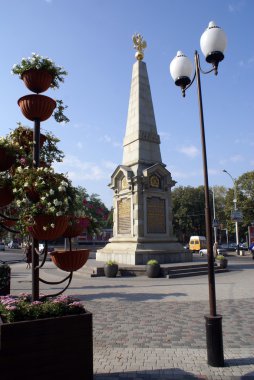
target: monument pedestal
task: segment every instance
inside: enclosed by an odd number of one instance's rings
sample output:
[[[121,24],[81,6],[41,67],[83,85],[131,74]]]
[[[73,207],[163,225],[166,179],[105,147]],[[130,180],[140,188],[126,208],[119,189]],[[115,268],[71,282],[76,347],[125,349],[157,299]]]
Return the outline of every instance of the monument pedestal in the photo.
[[[175,241],[169,242],[156,241],[152,242],[132,241],[135,239],[126,239],[122,240],[112,238],[104,248],[97,251],[96,256],[96,260],[101,261],[115,260],[118,264],[135,265],[143,265],[147,264],[148,260],[153,259],[157,260],[160,264],[171,263],[188,262],[192,261],[192,253],[189,251],[183,251],[183,248],[181,244]]]

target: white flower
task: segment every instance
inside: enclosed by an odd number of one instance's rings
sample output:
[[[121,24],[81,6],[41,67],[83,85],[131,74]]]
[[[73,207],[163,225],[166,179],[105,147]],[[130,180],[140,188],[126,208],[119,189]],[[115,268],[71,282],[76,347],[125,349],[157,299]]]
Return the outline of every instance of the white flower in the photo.
[[[52,189],[50,189],[49,194],[52,195],[54,194],[54,190]]]
[[[55,228],[55,224],[53,223],[51,223],[50,226],[51,228]]]
[[[46,231],[47,230],[47,226],[43,226],[43,230]]]
[[[27,183],[26,181],[24,184],[24,187],[28,187],[29,185],[28,181]]]

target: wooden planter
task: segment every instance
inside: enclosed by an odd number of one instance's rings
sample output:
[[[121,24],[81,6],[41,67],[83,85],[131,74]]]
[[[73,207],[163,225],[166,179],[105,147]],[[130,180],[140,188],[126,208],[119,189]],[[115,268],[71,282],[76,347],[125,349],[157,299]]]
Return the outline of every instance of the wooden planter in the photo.
[[[52,114],[54,110],[56,107],[56,102],[52,98],[42,95],[28,95],[21,97],[18,101],[18,105],[19,105],[24,116],[28,119],[32,121],[36,120],[43,121],[47,120]]]
[[[92,314],[88,312],[83,314],[44,319],[3,324],[0,321],[0,367],[1,379],[10,380],[19,380],[22,376],[27,380],[43,380],[47,379],[62,380],[93,380],[93,352],[92,329]]]
[[[89,256],[89,250],[87,249],[80,249],[82,250],[66,251],[55,251],[51,252],[51,259],[58,268],[65,271],[70,272],[76,271],[83,267],[87,261]]]
[[[104,267],[104,272],[106,277],[112,278],[117,276],[118,270],[118,265],[116,264],[108,265],[110,264],[105,264]]]
[[[14,199],[14,195],[12,189],[13,188],[9,185],[5,185],[7,186],[0,187],[0,207],[2,207],[6,206],[11,203]]]
[[[63,235],[63,237],[70,238],[78,236],[88,227],[90,223],[89,219],[85,217],[81,217],[69,216],[68,219],[68,226],[65,231]]]
[[[147,264],[146,267],[147,276],[150,278],[156,278],[160,276],[160,264]]]
[[[15,156],[9,153],[5,147],[0,147],[0,172],[8,170],[14,163],[15,161]]]
[[[52,82],[53,78],[53,77],[47,70],[39,69],[40,70],[34,69],[29,69],[22,74],[21,77],[26,87],[33,92],[38,93],[36,94],[41,93],[47,90],[50,86]]]
[[[29,231],[34,238],[38,240],[54,240],[62,236],[68,224],[68,218],[65,216],[42,215],[41,215],[36,215],[34,219],[35,224],[29,227]],[[56,226],[53,228],[49,227],[52,223]],[[47,230],[43,230],[45,226],[48,226]]]

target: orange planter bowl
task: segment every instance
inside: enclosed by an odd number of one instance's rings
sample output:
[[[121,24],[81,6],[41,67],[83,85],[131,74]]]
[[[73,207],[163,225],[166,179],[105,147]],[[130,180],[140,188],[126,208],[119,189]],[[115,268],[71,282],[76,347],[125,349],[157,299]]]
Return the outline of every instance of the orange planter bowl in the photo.
[[[21,75],[21,78],[28,89],[38,94],[39,93],[46,91],[50,86],[52,82],[53,78],[53,77],[47,70],[39,69],[30,69],[26,71]]]
[[[28,95],[21,97],[18,101],[18,105],[19,105],[24,116],[28,119],[32,121],[36,120],[43,121],[47,120],[52,114],[54,110],[56,107],[56,101],[51,98],[47,96],[41,95]]]
[[[65,216],[42,215],[41,215],[38,215],[33,218],[35,223],[29,227],[29,231],[34,238],[38,240],[54,240],[62,236],[63,232],[65,231],[68,224],[68,218]],[[49,227],[52,224],[54,224],[54,228]],[[45,230],[45,226],[49,228]]]
[[[81,250],[69,251],[55,251],[51,252],[51,259],[58,268],[65,271],[70,272],[76,271],[83,267],[87,261],[89,256],[89,250],[87,249],[79,249]]]

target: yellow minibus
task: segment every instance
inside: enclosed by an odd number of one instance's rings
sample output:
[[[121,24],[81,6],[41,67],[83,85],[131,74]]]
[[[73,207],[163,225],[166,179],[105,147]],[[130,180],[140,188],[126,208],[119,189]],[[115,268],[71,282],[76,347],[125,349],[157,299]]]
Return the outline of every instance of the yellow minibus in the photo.
[[[201,249],[207,248],[206,239],[206,237],[202,236],[191,236],[190,239],[189,245],[189,249],[193,252],[199,252],[200,248]]]

